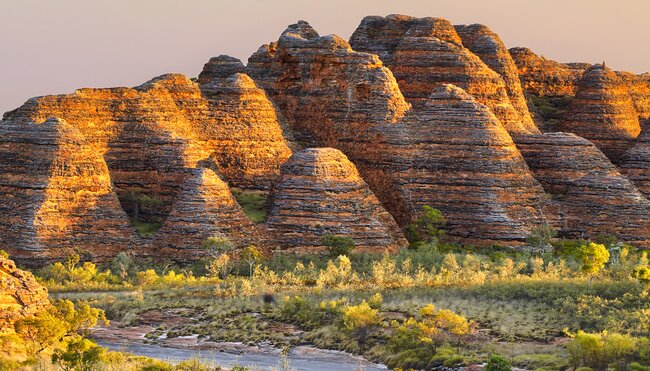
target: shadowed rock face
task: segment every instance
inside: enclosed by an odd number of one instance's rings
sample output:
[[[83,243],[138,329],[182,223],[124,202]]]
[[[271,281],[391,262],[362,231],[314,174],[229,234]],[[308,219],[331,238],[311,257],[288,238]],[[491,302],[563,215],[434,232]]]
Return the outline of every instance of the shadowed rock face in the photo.
[[[500,75],[506,84],[506,89],[512,105],[518,113],[524,127],[531,133],[539,132],[528,110],[528,106],[522,90],[517,68],[508,50],[497,34],[491,31],[488,27],[478,24],[470,25],[458,25],[454,27],[462,39],[463,45],[480,58],[489,67]]]
[[[620,160],[619,165],[621,172],[627,176],[646,197],[650,197],[650,134],[648,131],[646,126],[640,135],[636,138],[635,143],[631,148],[626,151]]]
[[[206,254],[202,246],[209,237],[224,237],[231,241],[238,247],[254,242],[259,237],[253,224],[248,218],[230,192],[227,184],[222,180],[210,169],[201,168],[192,170],[187,180],[182,184],[180,193],[171,212],[162,227],[157,233],[153,242],[156,254],[162,254],[178,260],[190,260]],[[179,256],[179,249],[184,251]]]
[[[627,88],[614,72],[602,65],[595,65],[586,71],[577,86],[576,96],[572,101],[565,119],[561,124],[561,129],[578,135],[590,140],[613,161],[616,162],[639,134],[641,129],[637,114]]]
[[[0,123],[0,216],[0,245],[6,246],[11,254],[17,258],[31,257],[33,265],[49,259],[67,256],[78,247],[98,257],[113,256],[125,246],[137,247],[137,239],[114,193],[107,166],[103,159],[74,127],[58,119],[50,119],[41,124],[6,122]]]
[[[523,90],[528,93],[533,95],[556,96],[575,95],[576,85],[589,65],[579,64],[575,64],[569,65],[556,62],[537,55],[527,48],[519,47],[509,49],[509,52],[517,67],[519,76]]]
[[[621,175],[615,166],[589,141],[572,134],[564,133],[549,133],[541,135],[532,135],[521,139],[517,144],[534,175],[551,197],[544,207],[545,214],[549,220],[560,232],[562,236],[570,238],[592,238],[598,235],[615,235],[621,240],[641,246],[647,246],[650,239],[650,203],[625,176]]]
[[[431,205],[442,210],[448,221],[448,234],[453,238],[482,245],[494,243],[516,244],[524,240],[532,228],[544,221],[541,211],[541,203],[544,198],[543,190],[530,173],[527,166],[508,133],[486,106],[478,102],[460,88],[452,85],[444,85],[435,89],[415,119],[396,125],[386,125],[376,129],[382,133],[383,139],[380,148],[385,154],[381,176],[393,182],[381,199],[398,200],[402,201],[402,209],[411,215],[415,214],[425,205]]]
[[[282,166],[282,179],[273,190],[268,225],[269,230],[277,236],[279,246],[284,249],[297,249],[301,251],[323,250],[322,239],[327,234],[347,236],[353,238],[359,251],[376,252],[387,250],[393,251],[406,246],[407,242],[391,215],[385,210],[360,176],[355,167],[341,151],[331,148],[310,148],[294,154],[287,163]]]
[[[404,96],[418,109],[424,106],[427,98],[434,87],[447,83],[457,85],[491,109],[507,130],[514,135],[539,132],[530,120],[522,119],[510,101],[504,80],[478,57],[463,46],[462,41],[451,24],[444,19],[424,18],[417,18],[395,15],[383,17],[365,17],[351,37],[350,43],[355,50],[364,51],[377,54],[394,75]]]
[[[0,334],[9,334],[14,332],[14,323],[23,318],[31,316],[42,310],[46,309],[50,304],[48,298],[48,294],[47,289],[39,284],[31,273],[18,269],[12,260],[0,257]]]

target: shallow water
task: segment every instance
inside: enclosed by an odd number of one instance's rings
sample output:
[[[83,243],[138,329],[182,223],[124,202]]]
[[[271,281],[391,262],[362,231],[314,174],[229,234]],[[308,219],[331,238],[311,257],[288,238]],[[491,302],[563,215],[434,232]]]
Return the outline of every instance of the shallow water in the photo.
[[[277,350],[272,349],[253,352],[244,352],[238,354],[215,350],[203,350],[172,348],[155,345],[138,343],[131,343],[127,345],[99,340],[97,343],[112,350],[118,350],[174,363],[193,358],[199,358],[202,362],[229,368],[235,366],[244,366],[250,369],[267,370],[274,369],[278,370],[285,369],[282,365],[282,358]],[[309,347],[297,347],[290,350],[286,358],[290,370],[324,370],[341,371],[364,370],[386,370],[386,366],[373,364],[362,358],[342,352],[325,350]]]

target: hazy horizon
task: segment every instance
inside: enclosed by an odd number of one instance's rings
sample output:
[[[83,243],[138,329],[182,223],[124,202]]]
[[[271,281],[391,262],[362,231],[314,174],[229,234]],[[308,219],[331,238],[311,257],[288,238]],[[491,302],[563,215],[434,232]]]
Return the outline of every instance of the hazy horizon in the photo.
[[[42,95],[71,93],[77,88],[92,87],[135,86],[164,73],[174,72],[196,77],[211,55],[228,54],[244,61],[261,45],[276,40],[286,26],[300,19],[306,20],[322,35],[335,33],[347,40],[365,15],[407,14],[419,17],[429,16],[447,18],[454,24],[483,23],[500,35],[507,47],[524,46],[543,56],[562,62],[605,62],[613,69],[641,73],[649,71],[650,49],[646,45],[650,35],[647,19],[650,8],[650,2],[639,0],[620,2],[600,0],[560,0],[533,2],[501,0],[487,1],[403,1],[375,0],[353,1],[331,0],[316,3],[293,0],[267,2],[248,0],[229,2],[201,0],[116,0],[108,2],[91,2],[80,0],[61,0],[55,1],[23,0],[0,5],[0,44],[3,52],[0,61],[0,113],[16,108],[29,98]]]

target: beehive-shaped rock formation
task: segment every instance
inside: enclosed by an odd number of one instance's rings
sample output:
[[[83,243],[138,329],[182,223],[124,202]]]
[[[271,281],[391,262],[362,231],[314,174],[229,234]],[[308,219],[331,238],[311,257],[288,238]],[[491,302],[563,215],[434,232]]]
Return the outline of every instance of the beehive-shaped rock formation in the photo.
[[[391,73],[375,55],[353,52],[348,43],[335,35],[319,37],[318,33],[305,22],[301,21],[288,27],[276,42],[263,46],[249,58],[247,71],[267,92],[282,111],[296,134],[296,139],[307,145],[346,146],[346,155],[358,148],[351,143],[356,141],[360,133],[373,124],[398,121],[411,106],[405,102]]]
[[[614,72],[602,65],[595,65],[587,70],[579,82],[576,95],[571,104],[566,117],[561,126],[563,131],[574,133],[591,141],[615,163],[639,134],[641,129],[637,114],[629,94],[628,88],[618,77]]]
[[[542,189],[530,173],[527,166],[508,133],[486,106],[478,102],[460,88],[452,85],[444,85],[435,89],[415,120],[396,125],[387,125],[381,128],[385,141],[382,145],[387,166],[383,175],[392,181],[391,188],[396,192],[387,194],[385,199],[401,200],[407,210],[415,214],[426,204],[440,209],[447,218],[449,236],[484,245],[497,242],[510,244],[523,241],[530,230],[544,221],[541,211],[541,203],[544,197]]]
[[[182,184],[180,194],[164,224],[157,233],[153,244],[155,248],[154,253],[165,255],[177,260],[188,260],[205,254],[203,246],[207,239],[213,237],[227,238],[236,246],[244,246],[248,243],[256,242],[257,233],[252,222],[245,214],[231,193],[226,183],[210,169],[201,168],[192,170],[188,179]]]
[[[509,49],[510,54],[518,68],[518,72],[522,87],[525,91],[533,95],[548,96],[556,96],[575,95],[576,85],[587,67],[583,64],[569,65],[560,63],[537,55],[528,48],[519,47]]]
[[[48,294],[47,289],[40,285],[31,273],[18,269],[12,260],[6,258],[0,257],[0,335],[9,334],[14,332],[14,323],[23,318],[31,316],[42,310],[46,309],[49,305]]]
[[[50,119],[40,124],[7,122],[0,123],[0,216],[0,245],[7,247],[13,256],[34,264],[52,259],[69,255],[76,247],[99,257],[114,256],[119,250],[137,247],[137,240],[124,212],[114,194],[107,166],[103,159],[74,127],[58,119]]]
[[[641,246],[647,246],[650,239],[650,203],[627,178],[620,174],[617,168],[589,141],[572,134],[564,133],[549,133],[541,135],[531,135],[519,141],[518,146],[534,174],[546,191],[551,196],[544,209],[546,216],[559,231],[563,237],[574,238],[593,238],[599,235],[613,235],[621,240]]]
[[[451,24],[444,19],[424,18],[416,18],[398,15],[391,15],[386,17],[365,17],[350,39],[351,46],[356,50],[378,54],[384,63],[393,73],[405,97],[418,109],[425,105],[427,98],[434,87],[448,83],[461,87],[480,102],[488,106],[512,135],[539,132],[530,121],[526,122],[512,105],[509,98],[505,83],[499,74],[490,69],[482,60],[463,46],[462,41]]]
[[[181,75],[162,75],[136,88],[82,89],[70,95],[40,97],[31,99],[17,110],[5,114],[5,120],[20,122],[34,121],[40,123],[50,116],[63,118],[85,136],[92,150],[105,158],[118,194],[126,211],[153,222],[162,222],[170,211],[180,185],[188,177],[189,169],[199,166],[208,166],[218,170],[233,186],[269,188],[279,175],[279,167],[292,153],[285,143],[275,110],[262,91],[249,79],[242,75],[223,79],[211,85],[219,92],[205,99],[198,85]],[[139,207],[133,200],[144,197],[150,201],[147,208]]]
[[[519,115],[525,128],[530,132],[537,132],[537,129],[529,112],[527,102],[522,90],[517,67],[508,50],[498,35],[493,32],[486,26],[479,24],[474,24],[470,25],[458,25],[454,27],[462,39],[463,45],[480,58],[489,67],[500,75],[506,84],[506,89],[511,103]]]
[[[620,160],[619,165],[622,173],[627,176],[644,195],[648,198],[650,198],[650,133],[648,130],[648,126],[646,126],[640,135],[636,138],[635,143],[631,148],[626,151]]]
[[[322,250],[322,240],[325,235],[341,235],[353,238],[358,251],[380,252],[386,250],[396,250],[406,245],[406,241],[391,215],[387,212],[360,176],[356,168],[341,151],[331,148],[309,148],[295,154],[282,167],[282,179],[273,190],[270,213],[268,219],[268,229],[277,236],[279,246],[284,249],[297,249],[301,251]]]

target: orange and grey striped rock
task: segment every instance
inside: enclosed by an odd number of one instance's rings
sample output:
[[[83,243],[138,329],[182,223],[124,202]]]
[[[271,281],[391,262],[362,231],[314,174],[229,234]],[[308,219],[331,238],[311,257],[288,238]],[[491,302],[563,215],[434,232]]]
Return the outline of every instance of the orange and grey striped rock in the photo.
[[[216,174],[212,170],[203,168],[192,169],[188,179],[182,184],[178,198],[175,202],[169,215],[161,228],[156,234],[153,241],[154,251],[157,256],[164,255],[177,260],[189,260],[206,254],[202,247],[208,238],[215,237],[227,238],[237,247],[244,246],[248,243],[258,243],[255,239],[259,237],[252,222],[245,214],[231,193],[227,184]]]
[[[47,289],[39,284],[31,273],[18,269],[12,260],[6,258],[0,257],[0,335],[10,334],[14,332],[14,323],[21,319],[32,316],[37,313],[48,308],[50,304]]]
[[[509,48],[509,52],[517,67],[519,76],[523,90],[530,94],[542,96],[563,96],[567,95],[571,96],[575,95],[577,83],[585,71],[590,66],[583,64],[565,64],[550,60],[536,54],[527,48],[521,47]]]
[[[460,88],[453,85],[444,85],[435,88],[424,107],[417,113],[416,117],[401,124],[387,125],[377,128],[382,134],[383,142],[379,143],[378,150],[384,153],[382,168],[383,172],[375,177],[388,179],[390,186],[385,188],[393,191],[381,195],[381,200],[400,200],[407,215],[416,215],[423,205],[429,205],[440,209],[447,218],[448,236],[460,241],[484,246],[494,243],[514,245],[522,242],[534,227],[545,221],[540,209],[545,196],[541,187],[533,177],[509,134],[488,107],[480,103]]]
[[[486,26],[479,24],[474,24],[470,25],[456,25],[455,28],[462,40],[464,46],[480,58],[489,67],[500,75],[506,84],[506,89],[512,105],[518,113],[523,124],[529,132],[533,133],[538,131],[530,113],[528,109],[527,102],[522,90],[517,67],[508,50],[498,35],[493,32]]]
[[[497,241],[508,244],[516,244],[523,240],[531,228],[542,222],[539,199],[544,193],[532,177],[507,132],[487,107],[479,103],[461,89],[446,85],[434,95],[429,95],[419,115],[409,109],[392,75],[375,56],[352,51],[348,44],[335,36],[319,37],[304,21],[289,27],[276,43],[264,46],[250,58],[247,72],[266,89],[273,101],[278,104],[290,125],[306,139],[338,148],[350,158],[373,191],[401,226],[405,226],[416,217],[424,204],[440,208],[449,220],[450,235],[466,242],[488,244]]]
[[[8,249],[11,255],[25,264],[38,265],[53,259],[66,257],[78,249],[91,254],[99,259],[114,255],[127,247],[137,248],[138,240],[113,190],[108,168],[103,158],[73,126],[57,119],[51,119],[39,124],[5,121],[0,123],[0,245]]]
[[[562,237],[571,238],[593,238],[599,235],[612,235],[623,241],[640,246],[650,246],[650,203],[639,191],[629,179],[622,175],[606,156],[587,140],[570,133],[547,133],[542,135],[531,135],[518,141],[517,145],[533,173],[550,197],[544,208],[544,213],[554,227],[558,229]]]
[[[629,93],[640,120],[650,124],[650,73],[645,73],[640,75],[636,75],[628,72],[621,72],[617,71],[616,73],[618,76],[629,89]]]
[[[450,23],[444,19],[428,18],[416,18],[399,15],[391,15],[386,17],[366,16],[350,38],[350,45],[356,50],[377,54],[394,75],[404,96],[418,109],[424,106],[429,95],[434,88],[443,84],[453,84],[462,88],[480,102],[488,106],[511,134],[515,135],[539,132],[531,120],[522,119],[510,100],[505,82],[498,73],[489,68],[479,57],[463,46],[462,40]]]
[[[591,141],[615,163],[631,145],[633,141],[639,134],[641,130],[638,116],[626,85],[613,71],[602,65],[594,65],[586,71],[578,83],[575,97],[572,101],[564,121],[560,125],[562,131],[574,133]]]
[[[406,246],[407,242],[392,216],[386,211],[361,177],[356,168],[341,151],[331,148],[309,148],[294,154],[282,167],[282,178],[272,192],[271,205],[267,226],[272,234],[276,236],[278,245],[283,249],[294,250],[302,252],[323,250],[322,239],[327,234],[351,237],[356,243],[356,251],[372,252],[393,251]]]

